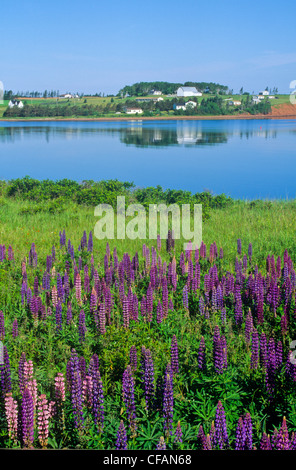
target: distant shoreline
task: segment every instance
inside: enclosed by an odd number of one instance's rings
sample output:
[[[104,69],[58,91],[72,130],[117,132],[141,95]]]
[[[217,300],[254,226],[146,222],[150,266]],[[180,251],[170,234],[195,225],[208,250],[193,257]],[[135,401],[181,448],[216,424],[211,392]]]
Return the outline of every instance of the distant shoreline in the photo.
[[[84,117],[60,118],[55,117],[41,118],[30,118],[26,119],[22,118],[12,118],[6,119],[0,118],[0,122],[62,122],[97,121],[144,121],[185,120],[255,120],[282,119],[296,119],[296,115],[273,115],[269,114],[270,115],[221,115],[213,116],[215,115],[203,116],[162,116],[144,117],[134,116],[126,117],[128,116],[116,117],[106,117],[88,118]]]

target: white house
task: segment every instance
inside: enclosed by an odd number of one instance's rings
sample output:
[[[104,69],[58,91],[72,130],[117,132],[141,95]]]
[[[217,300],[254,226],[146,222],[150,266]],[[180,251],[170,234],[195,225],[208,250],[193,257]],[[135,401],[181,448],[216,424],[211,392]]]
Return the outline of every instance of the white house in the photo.
[[[66,98],[64,99],[69,98],[73,98],[74,96],[70,93],[65,93],[67,94],[60,95],[59,98]]]
[[[151,94],[156,95],[162,95],[162,92],[158,90],[153,90],[152,89]]]
[[[12,100],[10,100],[8,104],[8,107],[11,108],[16,106],[16,107],[20,108],[20,109],[24,107],[24,105],[22,101]]]
[[[258,104],[262,101],[256,96],[253,96],[252,101],[254,104]]]
[[[178,104],[174,104],[173,107],[173,109],[178,110],[184,110],[184,111],[186,110],[186,106],[184,105]]]
[[[194,87],[179,87],[177,90],[177,96],[182,97],[198,96],[202,96],[202,93],[199,91]]]
[[[260,94],[258,95],[267,96],[269,95],[269,91],[265,90],[258,93]]]
[[[133,107],[133,108],[130,107],[126,107],[124,110],[126,114],[142,114],[143,112],[144,111],[140,108]]]
[[[241,105],[241,101],[237,100],[230,100],[229,103],[229,105],[237,106]]]
[[[191,101],[187,101],[185,104],[186,108],[188,107],[192,107],[192,108],[197,106],[197,103],[193,101],[189,100]]]

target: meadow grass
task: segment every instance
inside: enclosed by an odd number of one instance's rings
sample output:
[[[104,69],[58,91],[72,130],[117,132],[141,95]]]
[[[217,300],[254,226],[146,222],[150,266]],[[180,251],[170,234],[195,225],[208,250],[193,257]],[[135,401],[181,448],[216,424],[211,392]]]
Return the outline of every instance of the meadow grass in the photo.
[[[211,209],[210,218],[203,222],[202,237],[207,246],[216,241],[218,249],[223,247],[225,259],[229,260],[230,265],[235,262],[236,242],[239,237],[242,241],[243,249],[247,252],[248,244],[253,243],[253,251],[259,267],[264,265],[267,254],[282,255],[286,247],[290,253],[290,257],[295,260],[296,246],[295,234],[296,224],[296,200],[285,200],[261,201],[236,201],[231,205],[222,209]],[[94,207],[83,206],[70,202],[63,206],[57,211],[52,210],[51,205],[24,201],[3,197],[0,202],[0,243],[13,246],[16,258],[20,259],[27,254],[33,241],[40,251],[40,255],[46,254],[54,244],[58,244],[59,238],[59,232],[65,229],[67,236],[78,245],[84,230],[88,233],[93,230],[98,219],[94,214]],[[130,240],[101,240],[95,239],[95,252],[98,256],[105,251],[107,241],[111,250],[116,246],[120,256],[125,252],[133,253],[137,251],[141,253],[143,243],[156,246],[156,240],[140,239]],[[176,252],[180,252],[186,240],[182,239],[176,241]]]

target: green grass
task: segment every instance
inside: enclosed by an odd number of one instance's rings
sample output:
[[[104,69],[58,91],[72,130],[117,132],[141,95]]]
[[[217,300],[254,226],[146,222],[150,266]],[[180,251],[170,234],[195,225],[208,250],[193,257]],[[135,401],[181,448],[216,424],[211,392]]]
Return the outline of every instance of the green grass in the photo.
[[[228,207],[221,209],[211,209],[209,219],[203,222],[203,240],[208,245],[215,241],[218,247],[223,247],[226,258],[234,262],[235,256],[236,242],[238,238],[242,239],[243,246],[247,249],[249,242],[253,243],[254,257],[262,268],[268,253],[281,255],[288,246],[292,256],[296,257],[296,241],[295,237],[296,227],[296,201],[276,200],[274,201],[239,201]],[[28,253],[33,241],[38,246],[41,256],[46,254],[58,240],[60,230],[65,229],[68,237],[78,246],[83,230],[92,231],[98,219],[94,215],[94,208],[75,204],[69,201],[58,213],[51,213],[48,204],[44,203],[44,209],[40,211],[40,203],[20,201],[9,198],[2,198],[0,205],[0,243],[13,246],[16,256],[19,260]],[[119,253],[141,251],[143,242],[155,246],[155,240],[148,241],[139,239],[133,240],[108,240],[111,250],[116,246]],[[95,251],[97,258],[105,250],[106,240],[95,240]],[[176,240],[176,250],[180,248],[185,240]],[[40,212],[34,213],[37,207]]]

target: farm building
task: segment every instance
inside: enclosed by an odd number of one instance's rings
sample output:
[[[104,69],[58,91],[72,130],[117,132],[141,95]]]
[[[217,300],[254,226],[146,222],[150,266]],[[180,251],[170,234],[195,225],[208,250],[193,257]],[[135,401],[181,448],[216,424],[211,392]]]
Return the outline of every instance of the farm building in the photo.
[[[8,104],[9,109],[10,108],[15,107],[15,106],[19,108],[23,108],[24,106],[23,102],[21,101],[14,100],[10,100]]]
[[[202,96],[202,93],[199,91],[194,87],[179,87],[177,90],[177,96],[182,97],[198,96]]]
[[[142,114],[143,112],[144,111],[140,108],[133,107],[133,108],[130,107],[126,107],[124,110],[126,114]]]
[[[229,105],[237,106],[241,105],[241,101],[237,100],[230,100],[229,103]]]
[[[269,91],[265,90],[258,93],[260,94],[258,95],[263,96],[268,96],[269,95]]]

